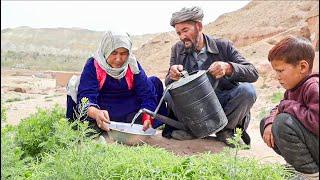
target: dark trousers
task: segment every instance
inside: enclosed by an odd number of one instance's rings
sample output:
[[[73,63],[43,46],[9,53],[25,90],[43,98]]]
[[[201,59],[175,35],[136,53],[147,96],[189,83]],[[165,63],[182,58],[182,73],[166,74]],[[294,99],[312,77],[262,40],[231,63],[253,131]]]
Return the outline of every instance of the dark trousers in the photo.
[[[228,120],[227,124],[223,130],[233,130],[237,127],[239,127],[246,131],[249,124],[251,118],[250,115],[250,110],[256,100],[256,93],[254,88],[252,84],[248,83],[241,83],[232,89],[228,90],[223,90],[223,91],[216,89],[215,91],[221,105],[225,113]],[[168,104],[168,106],[171,110],[171,118],[175,118],[175,119],[179,120],[179,112],[175,108],[174,103],[171,97],[168,92],[165,99]]]
[[[281,113],[277,115],[275,120],[272,125],[272,133],[274,138],[275,144],[274,151],[280,155],[299,172],[305,173],[309,174],[319,172],[319,138],[317,137],[308,130],[295,118],[289,114],[285,113]],[[260,128],[261,136],[263,136],[265,120],[264,118],[260,123]]]
[[[239,85],[232,89],[228,90],[224,90],[222,91],[218,89],[215,90],[216,94],[228,120],[227,124],[223,130],[233,130],[237,127],[239,127],[245,130],[248,128],[249,123],[251,119],[250,110],[255,102],[257,97],[256,94],[255,90],[252,84],[248,83],[240,83]]]

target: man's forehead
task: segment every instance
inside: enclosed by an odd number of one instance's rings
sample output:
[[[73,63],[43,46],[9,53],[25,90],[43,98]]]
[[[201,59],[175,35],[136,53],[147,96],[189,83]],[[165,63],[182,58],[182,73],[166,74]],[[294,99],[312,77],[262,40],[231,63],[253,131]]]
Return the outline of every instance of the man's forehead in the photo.
[[[192,27],[195,23],[196,22],[192,22],[186,21],[187,22],[183,22],[175,24],[175,28],[181,29],[187,27]]]

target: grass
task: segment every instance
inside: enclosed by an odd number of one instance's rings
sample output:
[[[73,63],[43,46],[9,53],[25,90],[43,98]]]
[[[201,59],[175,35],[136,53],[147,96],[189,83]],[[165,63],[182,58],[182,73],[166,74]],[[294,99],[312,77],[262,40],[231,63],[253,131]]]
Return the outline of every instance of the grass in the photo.
[[[50,110],[39,109],[38,112],[25,119],[17,126],[6,126],[1,129],[1,178],[6,179],[231,179],[287,179],[291,174],[284,167],[279,164],[262,164],[252,158],[246,158],[238,157],[234,150],[230,149],[218,154],[205,153],[187,157],[183,156],[177,156],[161,148],[157,148],[147,145],[131,147],[114,143],[112,144],[103,144],[98,141],[92,140],[92,137],[87,137],[87,133],[93,131],[88,128],[88,123],[68,123],[64,117],[64,110],[60,107],[56,106]]]
[[[9,103],[7,102],[13,102],[22,101],[26,100],[33,99],[32,97],[20,98],[22,97],[13,97],[15,98],[10,98],[5,101],[5,102]]]
[[[86,61],[88,57],[73,56],[65,55],[46,54],[42,54],[35,52],[25,52],[5,51],[1,51],[1,67],[12,68],[17,68],[37,70],[42,70],[65,71],[81,71],[83,66]]]
[[[6,102],[11,102],[22,101],[22,98],[18,97],[14,97],[16,98],[10,98],[5,101]]]
[[[258,117],[259,121],[268,115],[269,112],[265,106],[264,108],[262,108],[259,112]]]
[[[62,94],[57,94],[53,95],[49,95],[44,97],[44,99],[47,99],[57,97],[62,96]]]
[[[275,104],[278,104],[283,97],[283,93],[281,92],[276,92],[272,94],[271,98],[271,102]]]

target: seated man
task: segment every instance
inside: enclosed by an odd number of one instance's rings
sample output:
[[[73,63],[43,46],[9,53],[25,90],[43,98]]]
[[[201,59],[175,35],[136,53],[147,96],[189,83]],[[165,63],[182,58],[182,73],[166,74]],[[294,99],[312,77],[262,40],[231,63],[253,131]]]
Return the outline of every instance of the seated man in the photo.
[[[271,111],[270,115],[262,120],[260,124],[261,134],[265,143],[276,152],[280,155],[291,165],[298,171],[307,174],[312,174],[316,173],[319,179],[319,73],[311,74],[315,53],[313,48],[310,42],[303,38],[288,37],[277,43],[269,52],[268,59],[277,74],[277,79],[282,86],[286,89],[284,97],[276,107]]]
[[[256,95],[255,90],[251,82],[255,82],[258,78],[258,73],[254,66],[245,59],[234,47],[230,41],[222,39],[217,39],[202,33],[203,26],[201,21],[204,15],[202,9],[195,7],[190,8],[184,8],[180,11],[173,13],[170,24],[174,27],[181,41],[178,42],[172,47],[170,63],[170,67],[164,83],[168,85],[173,82],[179,80],[181,75],[181,71],[185,70],[189,73],[200,70],[208,70],[212,77],[220,81],[215,91],[222,107],[227,117],[228,121],[227,125],[220,132],[216,133],[218,139],[230,146],[234,146],[228,143],[227,139],[233,137],[237,126],[243,129],[243,142],[250,145],[250,137],[246,132],[250,119],[250,110],[256,100]],[[173,128],[166,125],[163,136],[170,138],[172,137],[180,140],[193,138],[191,134]],[[168,97],[168,105],[171,109],[171,117],[180,120],[175,110],[173,102]]]
[[[80,78],[78,82],[74,83],[76,88],[70,88],[71,84],[68,85],[68,92],[70,96],[68,96],[68,105],[72,107],[67,107],[67,118],[74,119],[72,104],[79,104],[82,98],[86,97],[89,101],[87,109],[88,120],[91,126],[99,132],[102,130],[109,131],[108,124],[111,121],[123,122],[130,123],[135,115],[140,109],[145,108],[154,111],[163,93],[163,85],[159,78],[155,77],[147,77],[143,69],[134,56],[131,50],[132,44],[130,38],[127,33],[122,33],[107,31],[102,39],[98,50],[93,57],[88,59],[84,67]],[[149,114],[143,114],[136,122],[143,124],[143,131],[151,127],[155,128],[163,124],[159,121],[153,119]],[[159,110],[160,114],[166,115],[167,110],[164,103]]]

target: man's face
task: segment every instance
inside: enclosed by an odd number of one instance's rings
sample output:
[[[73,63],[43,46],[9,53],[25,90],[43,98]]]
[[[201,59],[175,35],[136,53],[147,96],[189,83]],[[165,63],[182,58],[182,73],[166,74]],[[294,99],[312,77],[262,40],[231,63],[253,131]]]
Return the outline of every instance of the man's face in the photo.
[[[195,48],[199,42],[199,35],[200,30],[196,23],[194,22],[183,22],[181,23],[177,23],[175,26],[176,33],[177,33],[180,39],[184,44],[186,49]]]

